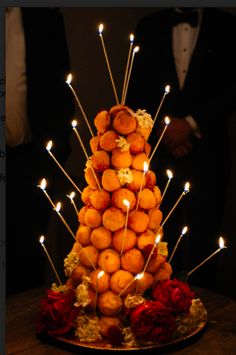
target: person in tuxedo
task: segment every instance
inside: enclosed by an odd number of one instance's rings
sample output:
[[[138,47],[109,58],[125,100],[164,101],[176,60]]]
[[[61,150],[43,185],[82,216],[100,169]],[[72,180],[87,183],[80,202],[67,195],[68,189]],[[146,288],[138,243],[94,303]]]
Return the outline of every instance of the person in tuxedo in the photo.
[[[45,234],[51,209],[49,202],[37,186],[42,178],[46,178],[48,183],[47,191],[53,201],[55,197],[55,184],[63,176],[45,149],[47,141],[52,139],[54,143],[54,153],[62,165],[70,154],[70,119],[74,112],[74,101],[70,90],[65,81],[70,69],[70,63],[63,19],[59,9],[51,8],[17,8],[13,7],[6,10],[6,150],[7,155],[6,165],[7,178],[6,189],[6,291],[7,295],[44,284],[44,268],[45,256],[38,240],[40,235]]]
[[[163,119],[166,114],[170,117],[171,122],[151,163],[151,167],[157,174],[157,180],[163,190],[167,180],[165,172],[168,167],[174,171],[174,177],[161,206],[165,217],[181,193],[185,182],[189,181],[191,185],[190,193],[184,197],[165,226],[165,238],[168,242],[171,252],[184,225],[189,226],[189,235],[181,243],[173,260],[174,271],[189,270],[218,248],[218,238],[222,230],[222,218],[225,204],[230,165],[230,154],[228,134],[228,117],[235,109],[236,80],[234,39],[236,34],[236,26],[235,16],[216,8],[168,8],[152,14],[140,20],[136,29],[135,38],[140,50],[135,59],[126,103],[135,109],[139,108],[146,109],[154,117],[167,84],[171,87],[170,93],[166,96],[152,132],[150,139],[153,149],[163,129]],[[214,287],[217,283],[216,278],[217,256],[191,276],[191,281],[201,286]]]

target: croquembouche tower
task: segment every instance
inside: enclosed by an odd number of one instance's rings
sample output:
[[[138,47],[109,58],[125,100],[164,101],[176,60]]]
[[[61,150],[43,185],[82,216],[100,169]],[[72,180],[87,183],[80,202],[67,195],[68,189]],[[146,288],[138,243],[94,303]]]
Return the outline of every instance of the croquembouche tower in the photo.
[[[110,108],[99,112],[94,119],[95,135],[89,124],[79,101],[71,84],[71,76],[67,81],[81,109],[91,134],[90,145],[92,154],[87,153],[82,140],[76,128],[76,121],[72,121],[72,126],[84,151],[87,161],[84,171],[84,175],[87,185],[82,191],[77,187],[84,205],[78,212],[78,228],[75,236],[58,210],[59,215],[74,238],[74,243],[70,252],[64,260],[65,274],[67,281],[63,285],[54,268],[59,285],[53,284],[43,301],[37,326],[37,332],[57,336],[73,334],[78,345],[85,344],[99,344],[107,349],[114,347],[137,348],[161,344],[186,336],[206,321],[206,311],[200,300],[195,298],[187,283],[172,278],[172,268],[169,260],[167,243],[164,237],[164,225],[179,202],[189,190],[189,182],[185,185],[182,193],[167,216],[163,216],[160,206],[172,176],[170,171],[165,191],[160,192],[155,172],[150,169],[150,163],[170,121],[167,116],[165,123],[161,137],[154,148],[147,142],[155,121],[143,108],[135,112],[124,104],[134,55],[138,51],[136,46],[128,57],[126,78],[121,103],[117,100],[116,104]],[[101,26],[99,31],[106,60],[107,59]],[[57,160],[51,152],[51,143],[46,148],[59,166]],[[170,88],[166,86],[163,98],[168,93]],[[176,299],[173,295],[174,290],[179,295]],[[107,62],[109,72],[112,79],[108,60]],[[40,185],[46,194],[45,186]],[[113,85],[116,99],[117,94]]]

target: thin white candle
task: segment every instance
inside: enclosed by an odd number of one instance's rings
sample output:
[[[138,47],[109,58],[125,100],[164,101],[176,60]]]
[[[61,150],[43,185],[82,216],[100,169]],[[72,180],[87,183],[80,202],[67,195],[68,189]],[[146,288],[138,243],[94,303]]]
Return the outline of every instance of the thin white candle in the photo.
[[[130,34],[130,45],[128,55],[126,67],[124,78],[122,93],[122,97],[121,102],[122,106],[124,103],[124,97],[126,85],[128,74],[129,67],[130,63],[132,50],[134,39],[134,35],[132,34]]]
[[[78,215],[79,212],[75,204],[74,199],[75,196],[75,192],[71,192],[71,194],[70,195],[66,195],[70,200],[72,204],[77,215]]]
[[[143,167],[143,172],[142,179],[139,191],[138,198],[136,206],[136,210],[138,210],[138,208],[141,196],[141,193],[144,181],[145,176],[148,171],[149,167],[148,163],[145,160]]]
[[[74,182],[66,172],[60,164],[51,151],[51,149],[53,144],[54,143],[50,140],[47,144],[46,148],[49,154],[53,159],[58,166],[62,171],[68,179],[73,185],[80,194],[82,194],[82,192],[77,186]]]
[[[170,85],[167,85],[165,88],[165,90],[159,106],[154,117],[153,121],[153,125],[154,125],[159,113],[162,106],[165,98],[166,96],[170,91]]]
[[[129,214],[130,202],[128,200],[124,199],[123,202],[123,204],[127,207],[126,212],[125,227],[123,238],[122,240],[122,244],[120,256],[122,256],[123,252],[126,239],[127,235],[127,231],[128,219]]]
[[[169,117],[167,115],[164,120],[165,122],[165,126],[157,143],[149,159],[149,165],[151,161],[161,141],[171,121]]]
[[[161,235],[159,234],[158,234],[155,240],[155,243],[154,243],[150,253],[149,254],[149,255],[144,267],[143,272],[143,274],[146,270],[150,260],[155,248],[156,248],[158,243],[159,243],[161,239]]]
[[[222,237],[220,237],[219,240],[219,249],[218,249],[214,252],[208,257],[204,260],[202,262],[189,272],[188,271],[187,276],[189,276],[200,267],[216,254],[226,247],[224,244],[224,241]]]
[[[103,24],[100,24],[99,27],[99,37],[100,37],[103,50],[105,58],[105,59],[107,66],[110,78],[114,93],[115,99],[117,104],[119,104],[118,96],[117,93],[116,88],[114,82],[113,76],[111,70],[105,45],[103,38],[103,37],[102,33],[104,28]]]
[[[128,288],[129,288],[132,283],[138,279],[141,279],[143,277],[144,273],[144,272],[137,274],[126,286],[119,294],[120,297]]]
[[[127,94],[128,90],[128,88],[130,80],[132,69],[135,55],[139,50],[140,49],[139,46],[138,46],[134,47],[134,48],[132,52],[132,55],[129,69],[127,78],[125,88],[123,100],[123,104],[125,104]]]
[[[98,280],[104,275],[104,271],[103,270],[99,272],[97,276],[95,290],[95,294],[94,309],[94,313],[96,310],[97,303],[98,291]]]
[[[76,237],[67,223],[64,218],[61,214],[60,211],[61,207],[61,203],[59,202],[58,202],[54,209],[60,218],[63,223],[66,227],[69,232],[75,240],[77,243],[78,241],[77,242]]]
[[[187,232],[188,231],[188,227],[186,225],[182,230],[182,231],[176,243],[172,253],[170,257],[168,262],[171,263],[171,262],[176,251],[179,244],[183,237]]]
[[[43,235],[41,237],[40,235],[39,241],[45,252],[50,263],[53,270],[58,281],[61,286],[62,286],[62,283],[58,274],[55,267],[49,254],[44,244],[45,238]]]
[[[163,192],[162,195],[161,202],[159,206],[160,209],[160,206],[163,201],[165,195],[171,181],[173,177],[173,174],[171,170],[167,169],[166,174],[167,172],[168,180],[165,187]]]
[[[53,202],[48,194],[46,190],[47,182],[45,178],[44,178],[40,181],[42,182],[38,185],[36,186],[42,189],[40,190],[42,190],[49,201],[53,208],[55,208],[55,206]]]
[[[67,78],[66,82],[70,88],[79,107],[84,118],[88,128],[92,137],[94,137],[94,134],[92,130],[86,115],[84,111],[80,101],[76,93],[71,84],[72,78],[72,74],[69,74]]]

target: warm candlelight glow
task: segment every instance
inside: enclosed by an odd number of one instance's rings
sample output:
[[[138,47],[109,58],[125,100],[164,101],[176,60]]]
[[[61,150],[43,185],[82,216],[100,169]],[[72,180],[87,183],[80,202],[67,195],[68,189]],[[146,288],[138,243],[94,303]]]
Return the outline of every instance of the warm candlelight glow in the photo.
[[[169,125],[170,123],[170,119],[167,115],[164,119],[166,125]]]
[[[97,279],[99,279],[103,276],[105,272],[103,270],[99,272],[97,276]]]
[[[159,207],[160,209],[160,206],[163,201],[164,197],[166,193],[170,183],[173,177],[173,174],[171,170],[167,169],[166,171],[167,177],[168,175],[168,180],[165,187],[163,192],[162,195],[161,201]]]
[[[220,235],[219,240],[219,248],[221,249],[226,248],[224,244],[224,240]]]
[[[139,46],[135,46],[137,47],[134,47],[133,52],[136,53],[139,51],[140,47]]]
[[[144,272],[137,274],[125,287],[119,294],[120,297],[130,286],[134,281],[139,280],[144,276]]]
[[[46,147],[47,151],[51,152],[50,151],[53,145],[53,143],[51,139],[47,144]]]
[[[72,73],[68,74],[66,81],[67,84],[70,85],[72,81],[72,74],[70,74]]]
[[[71,199],[72,201],[75,196],[75,192],[71,192],[71,194],[67,196]]]
[[[127,207],[126,211],[125,226],[124,234],[123,236],[122,243],[120,256],[122,256],[123,252],[126,239],[127,233],[128,218],[129,214],[130,203],[127,199],[123,199],[123,204]]]
[[[136,280],[139,280],[143,278],[144,274],[144,272],[137,274],[135,277]]]
[[[46,190],[45,189],[47,185],[46,179],[44,177],[41,181],[40,185],[38,185],[42,190]]]
[[[125,85],[122,97],[122,103],[124,106],[126,98],[128,90],[129,83],[131,75],[134,59],[135,55],[139,50],[140,49],[139,46],[135,46],[132,52],[132,56],[131,58],[129,67],[127,77],[125,84]],[[133,42],[131,42],[131,47],[133,44]]]
[[[165,94],[168,94],[170,91],[170,85],[166,85],[165,90]]]
[[[168,127],[171,121],[169,117],[167,116],[164,118],[165,126],[156,145],[149,159],[149,165],[151,161],[161,141],[164,135],[164,134]]]
[[[40,236],[39,241],[42,245],[43,244],[45,240],[45,238],[42,234],[42,236]]]
[[[153,123],[154,125],[157,118],[161,108],[163,104],[164,100],[166,96],[170,91],[170,85],[166,85],[164,90],[164,94],[163,95],[160,103],[155,115],[153,121]]]
[[[182,230],[181,235],[185,235],[187,233],[188,229],[188,228],[186,225]]]
[[[71,123],[73,128],[75,128],[77,125],[78,124],[76,120],[73,120]]]
[[[55,207],[55,211],[57,212],[60,212],[61,208],[61,204],[59,201]]]
[[[184,193],[187,194],[190,190],[190,183],[188,182],[187,181],[184,187]]]
[[[95,294],[94,309],[94,313],[96,310],[97,303],[98,289],[98,280],[104,275],[104,271],[102,269],[97,275],[96,284],[95,290]]]
[[[140,204],[141,193],[144,181],[145,176],[149,168],[149,164],[145,161],[144,160],[143,168],[143,172],[142,179],[138,195],[138,198],[136,206],[136,210],[138,210],[139,202]]]
[[[155,243],[156,245],[160,242],[161,238],[161,234],[158,234],[155,240]]]
[[[183,236],[187,233],[188,229],[188,228],[186,225],[182,230],[182,231],[178,239],[171,255],[168,262],[170,263],[174,255],[179,244],[182,239]]]
[[[123,203],[128,209],[130,206],[130,202],[126,199],[125,200],[124,198]]]
[[[171,170],[167,169],[166,174],[167,172],[168,179],[172,179],[173,178],[173,174]]]
[[[134,40],[134,35],[132,34],[130,34],[130,42],[132,42],[133,44]]]
[[[105,26],[101,23],[99,26],[98,30],[100,35],[101,34],[102,34],[104,27]]]

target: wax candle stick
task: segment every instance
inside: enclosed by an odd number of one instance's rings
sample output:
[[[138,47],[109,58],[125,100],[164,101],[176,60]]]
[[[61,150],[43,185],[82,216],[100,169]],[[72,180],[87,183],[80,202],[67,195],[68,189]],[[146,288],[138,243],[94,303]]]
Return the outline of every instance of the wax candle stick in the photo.
[[[165,122],[165,126],[157,143],[149,159],[149,165],[151,161],[161,141],[170,123],[171,122],[169,117],[167,115],[164,120]]]
[[[124,97],[126,85],[127,82],[128,72],[130,64],[132,49],[134,40],[134,36],[132,33],[130,36],[130,45],[128,55],[126,67],[124,79],[122,93],[121,105],[122,104],[123,106],[124,102]]]
[[[182,231],[178,239],[171,255],[168,262],[171,263],[171,262],[176,251],[179,244],[183,237],[187,232],[188,231],[188,227],[186,225],[182,230]]]
[[[155,243],[154,243],[150,253],[149,254],[149,255],[144,267],[143,272],[143,274],[146,270],[152,255],[154,251],[161,239],[161,235],[159,234],[158,234],[155,240]]]
[[[94,137],[94,134],[92,130],[86,115],[84,111],[80,101],[76,93],[71,84],[72,78],[72,74],[69,74],[67,78],[66,82],[70,88],[79,107],[82,114],[84,118],[88,128],[92,137]]]
[[[130,202],[128,200],[124,199],[123,202],[123,204],[127,207],[126,212],[125,227],[123,238],[122,240],[122,244],[120,256],[122,256],[123,252],[126,239],[127,235],[127,231],[128,219],[129,214]]]
[[[103,24],[100,24],[99,27],[99,37],[100,37],[103,50],[105,58],[105,59],[107,66],[110,78],[114,93],[115,97],[116,103],[119,104],[118,96],[117,93],[111,69],[107,53],[102,33],[104,28]]]
[[[173,174],[171,170],[167,169],[166,174],[167,172],[168,179],[167,183],[162,194],[161,203],[160,201],[159,209],[161,204],[162,203],[167,190],[171,181],[173,177]]]
[[[51,140],[47,143],[47,144],[46,148],[49,154],[53,159],[58,166],[64,174],[73,185],[80,194],[82,194],[82,192],[70,177],[66,172],[62,166],[60,164],[51,151],[52,146],[53,144]]]
[[[125,88],[124,96],[123,100],[123,104],[125,104],[127,94],[128,90],[128,88],[130,80],[132,69],[135,55],[139,50],[139,46],[137,46],[133,49],[132,54],[131,61],[128,73],[128,75]]]
[[[46,190],[47,182],[45,178],[44,177],[41,181],[41,182],[37,187],[41,188],[41,190],[42,190],[49,201],[53,208],[55,208],[55,206],[53,202],[48,194]]]
[[[69,232],[72,236],[77,243],[76,237],[67,223],[64,218],[61,214],[60,211],[61,207],[61,203],[59,202],[58,202],[54,209],[60,218],[63,223],[66,227]]]
[[[98,273],[96,280],[95,293],[94,309],[94,313],[96,310],[97,305],[98,289],[98,282],[100,278],[104,275],[104,271],[103,270],[99,272]]]
[[[46,237],[42,236],[39,239],[40,244],[41,244],[48,259],[53,270],[58,281],[61,286],[62,286],[62,283],[58,274],[55,267],[49,254],[44,244],[45,238]]]
[[[77,215],[78,215],[79,212],[75,204],[74,200],[73,200],[75,196],[75,192],[71,192],[71,194],[70,195],[66,195],[70,200],[72,204]]]
[[[140,200],[141,196],[141,193],[144,181],[145,176],[148,171],[149,167],[150,166],[146,163],[148,162],[144,162],[143,171],[143,173],[140,187],[138,195],[138,198],[136,206],[136,210],[138,210]]]
[[[227,247],[224,245],[224,241],[222,237],[220,237],[219,240],[219,248],[208,257],[204,260],[202,262],[189,272],[188,271],[187,276],[189,276],[200,267],[215,255],[223,249]]]
[[[144,272],[137,274],[126,286],[119,294],[120,297],[130,286],[130,285],[138,279],[141,279],[143,277],[144,273]]]
[[[159,106],[154,117],[153,121],[153,125],[154,125],[159,113],[162,106],[165,98],[166,96],[170,91],[170,87],[168,84],[165,88],[165,90]]]

